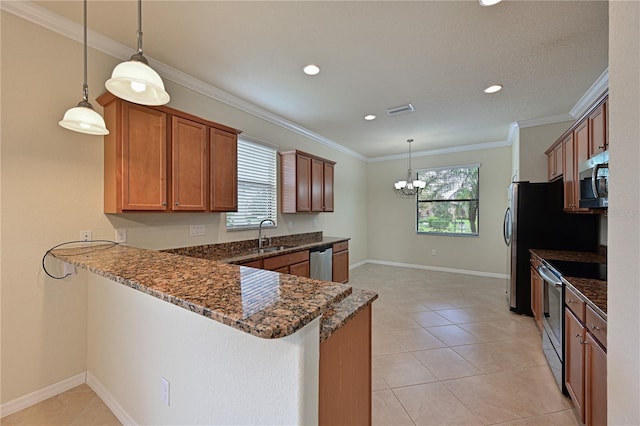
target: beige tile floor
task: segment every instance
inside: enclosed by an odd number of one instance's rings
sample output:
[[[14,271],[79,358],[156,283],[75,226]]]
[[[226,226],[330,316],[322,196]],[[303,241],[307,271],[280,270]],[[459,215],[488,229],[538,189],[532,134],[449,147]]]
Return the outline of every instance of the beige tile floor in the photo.
[[[373,425],[569,425],[577,426],[571,402],[560,393],[547,366],[540,347],[540,337],[531,318],[509,313],[504,296],[505,280],[367,264],[352,271],[350,285],[377,291],[380,295],[373,308]],[[1,425],[82,425],[119,425],[118,420],[88,386],[83,385],[1,419]]]
[[[540,336],[531,318],[510,313],[505,298],[505,280],[368,264],[352,270],[350,284],[380,293],[373,309],[373,425],[490,425],[494,424],[533,425],[578,425],[569,399],[563,396],[554,381],[541,350]]]
[[[38,426],[61,425],[86,426],[117,426],[122,425],[108,408],[89,386],[83,384],[18,412],[2,418],[0,422],[1,426]]]

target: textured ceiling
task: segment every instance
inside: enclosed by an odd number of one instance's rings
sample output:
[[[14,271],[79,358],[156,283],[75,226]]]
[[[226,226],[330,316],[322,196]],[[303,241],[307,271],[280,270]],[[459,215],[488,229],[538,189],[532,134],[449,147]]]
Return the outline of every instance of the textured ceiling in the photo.
[[[370,158],[405,153],[407,138],[414,138],[413,151],[419,151],[507,140],[510,123],[566,115],[608,66],[608,3],[599,1],[526,1],[506,0],[493,7],[481,7],[477,1],[259,1],[148,1],[143,2],[144,50],[145,54]],[[136,1],[89,1],[89,28],[135,49],[138,5]],[[76,22],[82,23],[81,2],[40,1],[35,3]],[[411,102],[416,112],[393,117],[385,115],[385,108]],[[321,66],[321,74],[311,77],[302,74],[302,67],[310,62]],[[498,94],[485,95],[483,89],[494,82],[505,86]],[[372,123],[362,120],[369,113],[379,116]]]

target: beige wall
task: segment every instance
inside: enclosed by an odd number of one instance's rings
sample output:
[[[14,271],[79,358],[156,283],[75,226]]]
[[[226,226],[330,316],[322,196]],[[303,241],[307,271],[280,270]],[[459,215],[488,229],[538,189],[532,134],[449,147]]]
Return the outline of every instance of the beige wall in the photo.
[[[83,273],[71,278],[59,281],[45,277],[39,262],[46,250],[58,243],[78,239],[81,231],[92,230],[94,239],[114,239],[114,227],[127,227],[129,244],[141,247],[158,248],[203,244],[257,237],[256,231],[226,233],[223,214],[145,214],[109,215],[102,214],[103,151],[102,138],[74,133],[56,125],[68,108],[75,106],[82,97],[82,45],[2,11],[1,15],[2,81],[2,153],[1,306],[1,360],[2,404],[86,371],[87,274]],[[172,98],[171,106],[244,130],[244,134],[277,145],[282,149],[300,149],[337,161],[335,172],[335,214],[317,214],[281,215],[278,230],[269,231],[269,235],[306,232],[322,230],[327,236],[351,236],[350,261],[354,263],[365,260],[367,243],[366,223],[362,219],[366,214],[366,163],[319,144],[303,137],[170,82],[165,81]],[[94,99],[104,91],[104,82],[119,61],[89,48],[89,79],[90,99],[97,110],[101,109]],[[189,224],[205,224],[206,237],[189,237]],[[292,221],[293,229],[287,229],[287,221]],[[313,227],[314,217],[319,226]]]
[[[508,252],[502,236],[503,215],[507,204],[507,189],[510,182],[511,164],[511,147],[505,147],[450,154],[412,158],[413,169],[480,163],[480,208],[479,237],[461,237],[415,234],[416,209],[415,200],[398,198],[393,192],[393,183],[406,174],[407,160],[372,162],[368,168],[368,227],[369,259],[383,261],[497,274],[508,274]],[[437,256],[432,256],[432,249],[437,250]]]
[[[640,314],[640,190],[640,82],[640,1],[609,1],[609,49],[610,163],[612,167],[610,175],[610,200],[608,224],[609,249],[608,290],[608,425],[640,425]]]
[[[519,175],[518,179],[522,181],[543,182],[547,182],[547,158],[544,153],[573,123],[573,121],[521,128],[519,132],[519,147],[518,154],[519,158],[518,165]]]

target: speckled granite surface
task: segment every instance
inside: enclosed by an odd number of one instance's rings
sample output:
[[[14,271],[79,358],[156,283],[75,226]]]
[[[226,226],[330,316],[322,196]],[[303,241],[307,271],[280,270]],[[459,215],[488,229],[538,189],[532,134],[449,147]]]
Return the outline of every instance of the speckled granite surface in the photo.
[[[52,256],[176,305],[256,336],[264,338],[278,338],[292,334],[325,312],[331,304],[339,302],[351,294],[352,288],[347,285],[326,282],[202,259],[119,245],[97,245],[86,247],[53,250]]]
[[[273,237],[271,242],[270,247],[288,246],[280,250],[268,252],[260,252],[256,251],[258,246],[257,240],[248,240],[233,242],[177,248],[163,250],[163,252],[211,260],[225,261],[225,263],[238,264],[264,258],[271,257],[303,250],[330,245],[335,243],[349,240],[349,238],[327,237],[323,237],[321,232],[299,234],[277,237]]]
[[[331,305],[324,315],[321,322],[320,337],[321,342],[327,339],[337,330],[344,325],[358,313],[372,303],[378,298],[378,294],[374,292],[366,290],[353,288],[351,295],[340,301]]]
[[[587,303],[589,305],[606,320],[607,316],[607,281],[602,280],[581,278],[567,276],[563,276],[565,283],[578,293],[582,295]],[[554,250],[531,249],[530,252],[543,260],[550,261],[557,260],[596,263],[606,263],[606,256],[597,253]]]

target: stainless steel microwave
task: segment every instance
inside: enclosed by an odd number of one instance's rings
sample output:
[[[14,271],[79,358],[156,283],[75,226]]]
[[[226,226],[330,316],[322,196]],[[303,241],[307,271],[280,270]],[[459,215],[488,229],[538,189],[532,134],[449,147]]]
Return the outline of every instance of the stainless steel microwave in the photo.
[[[609,186],[608,182],[609,170],[609,151],[604,151],[579,165],[580,193],[579,207],[584,208],[608,208],[608,192]]]

